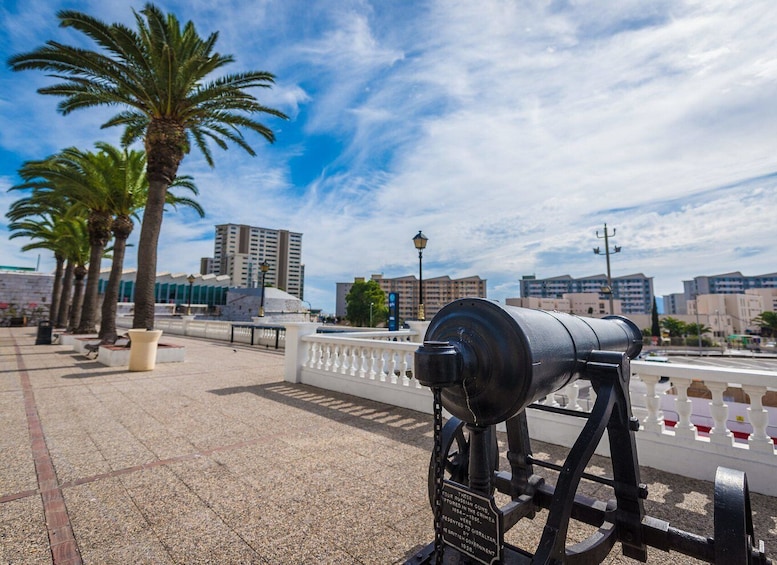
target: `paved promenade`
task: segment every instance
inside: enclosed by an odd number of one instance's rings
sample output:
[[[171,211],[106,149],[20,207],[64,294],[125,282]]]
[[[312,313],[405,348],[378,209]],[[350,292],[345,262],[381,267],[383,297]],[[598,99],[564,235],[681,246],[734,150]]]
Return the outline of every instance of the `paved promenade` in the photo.
[[[426,480],[432,441],[430,416],[282,381],[283,355],[229,344],[171,336],[162,341],[187,346],[185,363],[158,364],[152,372],[134,373],[90,361],[59,345],[35,346],[35,328],[0,328],[0,564],[252,564],[398,564],[433,539]],[[673,526],[712,537],[712,484],[643,468],[642,479],[649,487],[647,514],[670,521]],[[777,556],[777,499],[752,494],[756,535],[766,542],[769,556]],[[524,520],[508,534],[508,540],[533,549],[547,514],[541,512],[535,521]],[[679,555],[650,550],[650,563],[696,563]],[[556,461],[565,454],[553,445],[535,443],[534,455]],[[589,472],[610,472],[608,459],[596,458]],[[606,563],[635,563],[622,557],[617,545]],[[607,497],[607,487],[589,485],[589,494]],[[581,538],[586,528],[574,527],[570,535]]]

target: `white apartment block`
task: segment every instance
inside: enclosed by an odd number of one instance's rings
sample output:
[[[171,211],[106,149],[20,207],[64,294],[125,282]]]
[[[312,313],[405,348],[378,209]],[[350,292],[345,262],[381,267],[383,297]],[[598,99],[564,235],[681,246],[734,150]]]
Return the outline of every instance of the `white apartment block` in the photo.
[[[521,298],[561,298],[566,294],[597,294],[601,300],[606,300],[609,306],[608,280],[605,274],[600,274],[587,277],[575,278],[568,275],[564,275],[543,279],[537,279],[534,275],[523,276],[520,282]],[[621,309],[624,314],[651,314],[654,296],[653,289],[653,278],[640,273],[636,273],[631,275],[611,277],[613,299],[621,301]]]
[[[266,261],[270,266],[264,278],[265,284],[282,290],[300,299],[304,299],[304,267],[301,260],[302,233],[235,224],[224,224],[215,226],[214,255],[212,265],[213,273],[230,276],[234,286],[242,288],[259,288],[262,282],[261,262]]]

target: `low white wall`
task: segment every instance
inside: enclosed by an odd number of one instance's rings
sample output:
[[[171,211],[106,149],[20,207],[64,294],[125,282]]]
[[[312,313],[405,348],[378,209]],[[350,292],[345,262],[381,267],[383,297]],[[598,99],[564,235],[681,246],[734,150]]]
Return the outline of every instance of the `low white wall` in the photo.
[[[155,317],[154,328],[162,330],[167,334],[179,335],[225,341],[233,339],[235,343],[250,344],[251,336],[251,329],[246,322],[238,322],[177,318]],[[254,331],[254,346],[260,346],[274,348],[276,341],[276,333],[274,328],[270,329],[257,327]],[[132,317],[117,317],[117,327],[130,328],[132,323]],[[285,334],[284,325],[278,325],[280,329],[278,336],[278,348],[282,350],[285,346]]]

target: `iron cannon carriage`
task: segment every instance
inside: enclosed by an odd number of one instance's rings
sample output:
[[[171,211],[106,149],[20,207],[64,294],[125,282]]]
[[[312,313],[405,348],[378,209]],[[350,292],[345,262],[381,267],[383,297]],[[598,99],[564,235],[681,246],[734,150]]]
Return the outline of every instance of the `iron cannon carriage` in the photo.
[[[625,556],[646,562],[648,547],[681,553],[717,565],[768,563],[763,544],[755,541],[746,474],[722,467],[717,470],[714,492],[714,531],[711,537],[683,531],[665,521],[645,515],[643,502],[648,496],[647,487],[641,483],[635,438],[640,422],[632,416],[629,394],[630,362],[641,351],[642,334],[628,318],[613,316],[601,319],[583,318],[562,313],[503,306],[487,300],[474,298],[454,301],[443,308],[431,321],[422,346],[416,351],[414,376],[433,391],[434,445],[429,471],[429,496],[434,518],[434,540],[408,560],[405,565],[470,563],[497,564],[579,564],[602,563],[618,541]],[[562,466],[550,464],[533,458],[525,413],[529,406],[582,418],[584,423]],[[590,413],[535,403],[578,379],[588,380],[597,396]],[[538,510],[548,510],[540,541],[533,553],[505,542],[503,535],[523,518],[534,518]],[[611,454],[612,477],[604,478],[586,473],[587,466],[606,430]],[[606,501],[591,499],[577,492],[582,479],[607,484],[615,497]],[[593,526],[596,532],[578,543],[568,544],[568,528],[571,519]],[[500,470],[495,425],[505,423],[509,470]],[[554,486],[535,473],[535,467],[549,467],[559,473]],[[453,416],[443,426],[443,407]],[[499,507],[495,495],[508,502]]]

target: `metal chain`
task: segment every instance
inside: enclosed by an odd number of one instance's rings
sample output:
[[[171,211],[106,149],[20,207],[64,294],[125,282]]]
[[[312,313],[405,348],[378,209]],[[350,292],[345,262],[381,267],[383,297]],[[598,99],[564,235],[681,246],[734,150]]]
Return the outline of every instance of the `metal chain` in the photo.
[[[442,535],[443,499],[444,467],[444,459],[447,454],[442,454],[442,412],[441,387],[432,387],[433,394],[434,442],[433,448],[435,465],[434,474],[435,485],[434,502],[434,529],[435,565],[442,565],[443,561],[443,544]]]

